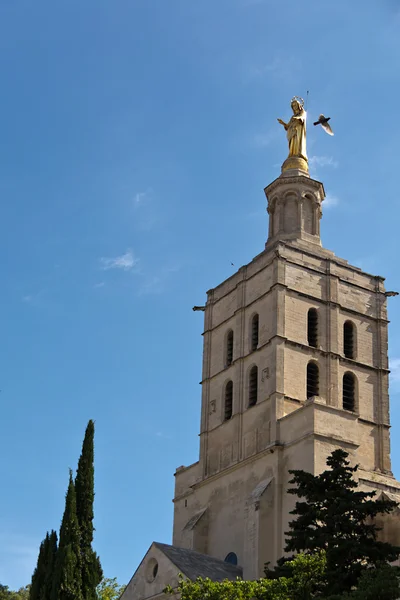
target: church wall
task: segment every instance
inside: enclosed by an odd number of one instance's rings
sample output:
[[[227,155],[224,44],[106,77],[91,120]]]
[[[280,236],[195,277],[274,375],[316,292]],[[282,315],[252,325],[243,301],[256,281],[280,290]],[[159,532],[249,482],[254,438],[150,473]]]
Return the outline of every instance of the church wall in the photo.
[[[338,329],[337,333],[338,339],[338,353],[344,355],[344,347],[343,349],[344,337],[343,329],[345,321],[350,321],[356,326],[355,347],[355,360],[373,366],[377,366],[378,357],[373,353],[376,348],[377,331],[376,324],[372,319],[368,318],[341,310],[338,315]]]
[[[183,531],[184,526],[197,511],[208,506],[208,518],[209,528],[208,533],[207,552],[214,557],[224,559],[229,552],[236,552],[240,563],[245,569],[244,577],[246,577],[246,562],[249,558],[244,551],[244,541],[247,528],[246,517],[248,504],[251,500],[251,495],[259,483],[277,474],[276,469],[277,453],[263,455],[249,462],[247,461],[216,477],[212,477],[196,487],[193,495],[188,497],[188,505],[185,509],[183,500],[176,504],[175,508],[174,531],[174,545],[186,547],[184,543],[188,540]]]
[[[165,600],[171,597],[162,593],[168,583],[175,588],[178,584],[178,570],[172,562],[156,547],[152,546],[146,555],[132,579],[129,583],[123,595],[123,600],[135,600],[149,598],[154,598],[154,600]],[[158,565],[158,569],[157,576],[153,579],[148,571],[151,566],[152,561],[157,561]]]
[[[334,450],[340,447],[350,454],[350,459],[352,464],[359,464],[361,468],[367,471],[374,471],[377,465],[378,455],[378,430],[373,425],[357,421],[352,427],[347,427],[337,435],[338,424],[335,425],[335,431],[331,434],[326,430],[326,440],[320,439],[316,440],[316,473],[323,472],[326,468],[326,459]],[[332,418],[326,425],[327,430],[330,423],[334,427],[334,421]]]
[[[252,455],[265,449],[271,442],[271,411],[270,402],[266,401],[255,405],[244,412],[242,418],[242,454],[243,458],[247,458]]]
[[[200,463],[197,462],[187,467],[180,467],[176,470],[175,477],[175,496],[176,498],[187,492],[190,487],[201,479]]]
[[[378,447],[379,442],[378,431],[377,427],[369,423],[359,422],[358,423],[358,434],[359,448],[356,450],[355,455],[356,462],[360,465],[361,468],[372,471],[379,466],[379,445]]]
[[[377,277],[369,274],[356,267],[350,266],[344,259],[337,259],[331,262],[331,273],[337,277],[343,282],[347,282],[359,287],[364,288],[373,292],[376,288]]]
[[[293,442],[302,438],[313,431],[314,415],[314,411],[312,403],[302,405],[298,410],[291,413],[280,419],[279,424],[279,429],[280,435],[279,440],[281,444],[287,444]]]
[[[239,415],[235,415],[228,421],[224,421],[219,427],[209,432],[208,437],[207,464],[207,473],[211,475],[237,461],[239,449],[238,444],[240,420]]]
[[[366,290],[350,285],[346,282],[340,281],[338,291],[338,301],[343,309],[349,309],[371,317],[376,316],[376,293],[371,291]]]
[[[272,286],[274,282],[274,276],[273,267],[274,266],[270,265],[250,277],[248,272],[247,275],[248,277],[246,283],[246,304],[250,309],[249,305],[254,302],[269,291]]]
[[[309,295],[315,298],[323,298],[324,282],[324,275],[305,269],[301,266],[290,264],[289,262],[286,266],[285,275],[285,283],[289,288]]]
[[[299,296],[292,292],[288,292],[285,299],[285,336],[289,339],[308,346],[307,332],[308,316],[309,309],[314,308],[318,310],[318,346],[326,350],[326,340],[327,336],[326,325],[326,307],[320,302],[314,301],[310,299]]]
[[[359,413],[361,418],[373,421],[377,419],[378,385],[377,372],[372,370],[364,369],[360,366],[351,364],[351,361],[344,361],[340,363],[338,371],[338,407],[342,408],[343,402],[343,375],[347,372],[351,372],[356,376],[357,380],[356,388],[355,411]]]
[[[265,295],[257,301],[245,308],[243,317],[244,327],[244,342],[242,347],[241,312],[235,307],[233,311],[234,300],[231,303],[231,310],[225,314],[225,321],[220,325],[214,328],[211,333],[211,337],[210,350],[211,354],[210,363],[210,375],[211,377],[219,373],[226,368],[226,340],[229,330],[233,331],[234,339],[233,362],[242,356],[250,353],[251,321],[252,317],[256,312],[259,316],[259,348],[267,343],[276,332],[276,325],[273,316],[275,312],[275,299],[274,294],[265,294]],[[213,316],[216,307],[219,303],[213,307]],[[246,286],[246,294],[250,288]]]
[[[327,396],[327,369],[329,364],[328,357],[315,350],[296,347],[286,344],[284,351],[284,392],[286,396],[304,401],[306,400],[307,364],[311,360],[317,363],[319,368],[319,396],[325,400]]]
[[[249,373],[252,366],[258,366],[258,396],[257,403],[261,402],[268,398],[275,390],[275,375],[274,371],[275,363],[275,349],[273,345],[269,344],[257,351],[253,352],[244,358],[243,363],[243,394],[242,411],[246,411],[248,406],[249,392]]]
[[[251,319],[256,312],[259,316],[259,347],[260,347],[267,343],[276,332],[276,301],[274,293],[268,293],[245,309],[244,353],[246,354],[250,351],[251,329]]]

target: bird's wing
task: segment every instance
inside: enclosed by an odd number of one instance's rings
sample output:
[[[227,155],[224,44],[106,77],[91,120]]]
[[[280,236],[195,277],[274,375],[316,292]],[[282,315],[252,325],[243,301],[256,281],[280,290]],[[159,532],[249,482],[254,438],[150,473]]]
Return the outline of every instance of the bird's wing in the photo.
[[[321,125],[325,132],[332,136],[334,135],[334,134],[329,124],[330,123],[321,123]]]

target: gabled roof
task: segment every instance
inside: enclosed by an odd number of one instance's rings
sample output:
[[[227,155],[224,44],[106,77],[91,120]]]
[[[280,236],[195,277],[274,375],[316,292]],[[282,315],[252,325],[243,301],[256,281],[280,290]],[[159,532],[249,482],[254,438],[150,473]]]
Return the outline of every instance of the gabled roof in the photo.
[[[241,567],[233,565],[207,555],[199,553],[194,551],[156,542],[153,544],[164,553],[179,570],[184,576],[193,581],[198,577],[209,578],[214,581],[221,581],[225,579],[234,580],[238,577],[242,577],[243,573]]]

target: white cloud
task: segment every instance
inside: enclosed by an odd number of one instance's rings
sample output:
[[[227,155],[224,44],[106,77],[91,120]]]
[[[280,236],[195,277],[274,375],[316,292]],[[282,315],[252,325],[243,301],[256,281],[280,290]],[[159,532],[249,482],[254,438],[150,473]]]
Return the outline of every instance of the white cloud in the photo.
[[[329,167],[337,168],[339,163],[331,156],[322,156],[314,155],[309,158],[309,166],[313,168],[331,166]]]
[[[336,196],[329,194],[328,194],[323,202],[322,207],[324,208],[328,208],[328,209],[336,206],[339,204],[339,200]]]
[[[134,201],[134,207],[137,208],[141,206],[147,201],[148,201],[150,195],[152,191],[151,189],[146,190],[148,191],[142,192],[138,192],[135,194]]]
[[[103,270],[118,269],[126,271],[130,271],[136,267],[139,262],[139,259],[135,258],[132,250],[128,249],[125,254],[112,258],[102,257],[100,260]]]
[[[97,289],[105,286],[105,282],[103,281],[96,283],[93,287]]]

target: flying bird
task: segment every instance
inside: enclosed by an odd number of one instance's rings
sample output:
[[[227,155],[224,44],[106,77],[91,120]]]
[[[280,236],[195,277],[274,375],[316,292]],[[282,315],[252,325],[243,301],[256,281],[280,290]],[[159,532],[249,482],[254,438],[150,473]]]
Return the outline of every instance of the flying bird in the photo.
[[[318,121],[314,122],[314,126],[318,125],[320,124],[326,133],[327,133],[332,136],[334,135],[334,134],[328,122],[330,119],[330,117],[325,117],[322,113],[319,117]]]

